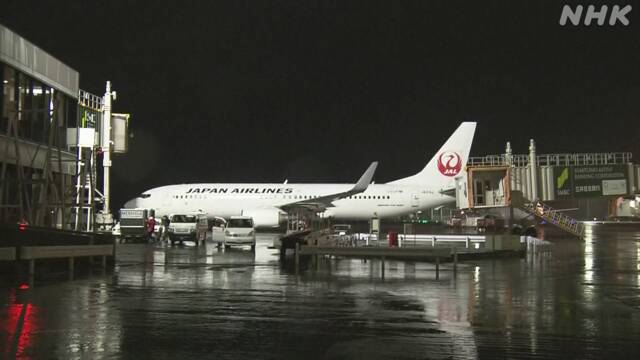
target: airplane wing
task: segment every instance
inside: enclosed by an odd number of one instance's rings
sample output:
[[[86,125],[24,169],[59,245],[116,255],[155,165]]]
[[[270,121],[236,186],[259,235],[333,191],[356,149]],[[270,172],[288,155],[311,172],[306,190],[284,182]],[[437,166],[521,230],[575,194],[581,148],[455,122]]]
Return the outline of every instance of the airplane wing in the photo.
[[[310,199],[306,199],[289,203],[279,206],[280,209],[286,212],[290,212],[297,208],[301,208],[316,212],[321,212],[325,210],[329,207],[333,207],[332,202],[361,192],[365,191],[371,182],[378,164],[377,160],[376,162],[372,162],[368,168],[353,187],[348,191],[325,195]]]

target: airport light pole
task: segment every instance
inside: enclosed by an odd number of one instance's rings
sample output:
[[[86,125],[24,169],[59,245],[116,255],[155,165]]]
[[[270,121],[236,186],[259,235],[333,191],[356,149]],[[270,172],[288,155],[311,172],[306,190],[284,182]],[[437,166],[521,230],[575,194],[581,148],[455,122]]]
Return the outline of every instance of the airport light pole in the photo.
[[[111,82],[107,80],[105,94],[103,100],[102,138],[101,140],[103,156],[103,194],[104,198],[103,205],[103,216],[108,219],[110,214],[110,168],[112,164],[111,159],[111,107],[112,99],[116,100],[116,92],[111,90]]]
[[[538,190],[537,173],[537,169],[536,148],[535,143],[533,139],[530,139],[529,154],[529,161],[531,181],[531,200],[534,201],[538,199]]]

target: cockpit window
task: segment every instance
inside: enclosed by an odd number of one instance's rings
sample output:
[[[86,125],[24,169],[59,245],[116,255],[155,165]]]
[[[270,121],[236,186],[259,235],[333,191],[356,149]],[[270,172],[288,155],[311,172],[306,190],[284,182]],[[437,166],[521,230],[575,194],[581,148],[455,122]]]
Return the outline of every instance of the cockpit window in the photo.
[[[142,194],[138,197],[143,198],[148,198],[152,195],[150,194]]]

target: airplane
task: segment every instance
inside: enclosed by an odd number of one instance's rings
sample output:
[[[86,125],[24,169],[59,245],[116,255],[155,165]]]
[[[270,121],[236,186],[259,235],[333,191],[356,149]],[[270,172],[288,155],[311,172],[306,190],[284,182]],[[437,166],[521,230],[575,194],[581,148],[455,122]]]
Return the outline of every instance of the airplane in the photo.
[[[294,184],[286,182],[282,183],[202,183],[171,185],[154,188],[143,192],[140,196],[125,203],[124,208],[139,208],[154,209],[156,217],[178,213],[204,212],[210,218],[219,217],[228,218],[235,215],[252,216],[256,227],[276,227],[286,220],[287,214],[305,210],[318,213],[325,217],[344,220],[366,220],[374,217],[383,218],[394,217],[413,213],[453,202],[455,189],[455,177],[463,175],[476,128],[476,122],[462,122],[455,131],[421,171],[411,176],[381,184],[370,184],[377,166],[377,161],[371,164],[355,185],[351,184]]]

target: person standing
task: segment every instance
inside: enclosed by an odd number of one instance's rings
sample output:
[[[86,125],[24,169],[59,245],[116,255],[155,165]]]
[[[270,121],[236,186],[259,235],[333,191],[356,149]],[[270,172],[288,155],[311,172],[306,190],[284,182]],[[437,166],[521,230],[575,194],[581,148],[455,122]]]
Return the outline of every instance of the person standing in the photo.
[[[161,237],[160,240],[166,240],[168,237],[168,230],[170,222],[169,217],[166,215],[164,215],[161,219],[162,229],[163,227],[163,232]]]
[[[152,217],[151,215],[147,221],[147,238],[148,242],[153,242],[154,239],[153,238],[155,230],[155,220],[153,216]]]

